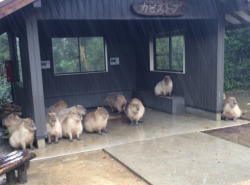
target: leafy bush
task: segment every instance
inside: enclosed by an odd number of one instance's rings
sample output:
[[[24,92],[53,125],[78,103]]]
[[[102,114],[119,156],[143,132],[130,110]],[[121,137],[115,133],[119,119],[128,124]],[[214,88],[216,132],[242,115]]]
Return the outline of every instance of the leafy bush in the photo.
[[[0,36],[0,106],[5,101],[11,102],[12,101],[11,90],[11,84],[7,82],[6,78],[6,74],[4,65],[4,61],[10,58],[9,56],[8,39],[7,34],[3,34],[1,35]]]
[[[225,57],[224,78],[224,88],[226,92],[236,91],[240,91],[250,89],[250,28],[244,28],[246,29],[231,30],[227,31],[225,37]]]

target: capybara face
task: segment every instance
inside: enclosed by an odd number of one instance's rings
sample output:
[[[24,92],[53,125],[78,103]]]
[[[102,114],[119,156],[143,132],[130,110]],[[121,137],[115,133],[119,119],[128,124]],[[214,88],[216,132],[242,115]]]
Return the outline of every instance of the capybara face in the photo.
[[[24,121],[24,125],[28,130],[32,131],[36,130],[36,127],[32,119],[28,118],[27,117]]]
[[[76,107],[76,109],[78,112],[79,113],[82,115],[86,115],[87,113],[87,111],[83,106],[79,105],[74,106]]]
[[[11,115],[6,116],[3,120],[2,122],[3,126],[9,127],[10,126],[12,122],[18,121],[20,119],[17,115],[13,114],[9,114]]]
[[[71,110],[73,111],[70,111],[68,116],[78,122],[82,120],[82,115],[75,110]]]
[[[104,107],[98,107],[97,109],[99,114],[101,115],[103,119],[105,119],[109,117],[109,113],[108,112]]]
[[[229,97],[228,101],[229,101],[230,106],[233,107],[237,105],[237,102],[235,98],[233,97]]]
[[[105,103],[109,103],[109,98],[111,97],[106,97],[104,100]]]
[[[132,103],[131,106],[133,110],[133,112],[139,112],[140,111],[140,107],[139,104],[135,103]]]
[[[164,79],[164,80],[167,84],[170,80],[170,76],[165,76]]]
[[[48,113],[48,117],[47,120],[50,125],[53,126],[55,125],[57,119],[56,118],[56,114],[54,113]]]

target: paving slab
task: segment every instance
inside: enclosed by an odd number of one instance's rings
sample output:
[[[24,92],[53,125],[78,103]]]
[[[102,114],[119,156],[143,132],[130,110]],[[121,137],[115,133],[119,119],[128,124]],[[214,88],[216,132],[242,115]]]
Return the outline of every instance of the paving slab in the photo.
[[[106,151],[118,160],[147,181],[154,185],[190,185],[200,185],[204,184],[215,185],[229,185],[240,182],[250,180],[250,175],[249,171],[250,167],[250,149],[244,146],[240,145],[212,136],[198,132],[193,133],[170,136],[146,141],[142,141],[118,146],[105,148]]]
[[[108,126],[107,126],[109,133],[101,135],[96,134],[82,133],[82,140],[78,141],[70,142],[66,139],[59,140],[59,144],[46,145],[45,149],[34,150],[37,156],[34,160],[66,155],[89,151],[98,150],[108,147],[117,146],[133,142],[150,140],[158,138],[186,133],[190,133],[200,131],[218,128],[244,124],[248,123],[250,121],[241,120],[237,120],[237,122],[229,121],[228,122],[222,121],[213,121],[206,119],[189,115],[182,115],[178,116],[172,115],[162,112],[150,109],[146,109],[146,113],[143,119],[145,121],[138,126],[130,126],[130,121],[123,114],[122,118],[111,120],[113,121],[108,121]]]

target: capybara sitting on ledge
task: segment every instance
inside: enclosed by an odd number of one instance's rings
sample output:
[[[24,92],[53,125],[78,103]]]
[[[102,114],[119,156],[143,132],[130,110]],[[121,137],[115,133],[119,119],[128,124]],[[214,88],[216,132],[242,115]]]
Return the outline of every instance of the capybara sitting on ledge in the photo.
[[[163,95],[161,96],[171,95],[173,88],[173,83],[170,77],[171,76],[165,76],[163,80],[157,83],[157,86],[156,84],[154,91],[155,89],[155,95],[158,96]]]

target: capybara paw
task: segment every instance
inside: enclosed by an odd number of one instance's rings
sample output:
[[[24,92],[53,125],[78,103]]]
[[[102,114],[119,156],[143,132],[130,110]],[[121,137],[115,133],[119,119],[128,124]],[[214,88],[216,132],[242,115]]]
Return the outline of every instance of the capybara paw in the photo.
[[[55,144],[58,144],[60,142],[56,141]]]
[[[143,120],[139,120],[139,123],[143,123]]]
[[[228,121],[228,118],[226,118],[225,121]]]
[[[139,126],[138,122],[137,124],[136,122],[135,126]]]
[[[104,130],[105,133],[108,133],[108,130]]]
[[[73,140],[69,140],[69,142],[73,142]]]
[[[100,135],[102,135],[102,132],[97,133]]]
[[[37,149],[34,147],[29,148],[32,150],[33,150]]]
[[[238,120],[235,118],[232,120],[235,122]]]
[[[77,140],[81,140],[80,136],[79,138],[78,136]]]

